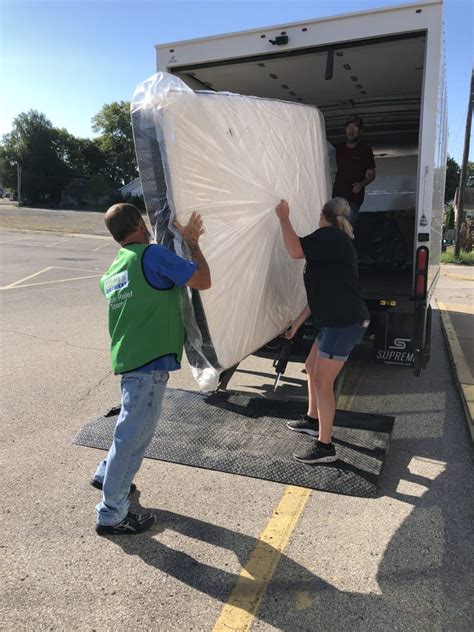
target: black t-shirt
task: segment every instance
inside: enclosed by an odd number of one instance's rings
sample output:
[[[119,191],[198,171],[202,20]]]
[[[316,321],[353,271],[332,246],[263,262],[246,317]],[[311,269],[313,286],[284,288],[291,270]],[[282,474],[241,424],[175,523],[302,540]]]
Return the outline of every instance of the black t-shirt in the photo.
[[[375,162],[372,150],[367,144],[359,142],[355,147],[349,148],[345,142],[336,146],[336,156],[337,170],[333,190],[333,197],[342,197],[351,202],[361,205],[364,201],[365,187],[357,194],[352,192],[353,184],[365,180],[367,169],[375,169]]]
[[[357,258],[355,249],[349,236],[336,227],[322,227],[300,240],[306,260],[304,279],[306,291],[314,325],[318,329],[323,326],[340,327],[357,324],[369,319],[369,313],[361,293],[358,275]]]

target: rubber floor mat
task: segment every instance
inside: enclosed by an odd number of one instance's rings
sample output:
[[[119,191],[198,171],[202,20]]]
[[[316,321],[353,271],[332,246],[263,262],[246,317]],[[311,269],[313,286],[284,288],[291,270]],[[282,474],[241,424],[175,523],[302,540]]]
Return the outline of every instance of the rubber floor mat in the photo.
[[[377,483],[387,451],[394,418],[386,416],[337,410],[333,439],[337,449],[338,461],[330,465],[311,466],[299,463],[292,458],[292,454],[303,448],[312,440],[309,436],[287,430],[286,421],[298,418],[306,410],[303,402],[269,400],[239,393],[219,392],[210,395],[181,390],[167,389],[155,436],[146,453],[146,457],[179,464],[219,471],[341,494],[362,497],[374,497],[377,493]],[[111,444],[118,411],[113,411],[83,427],[73,442],[77,444],[107,450]]]

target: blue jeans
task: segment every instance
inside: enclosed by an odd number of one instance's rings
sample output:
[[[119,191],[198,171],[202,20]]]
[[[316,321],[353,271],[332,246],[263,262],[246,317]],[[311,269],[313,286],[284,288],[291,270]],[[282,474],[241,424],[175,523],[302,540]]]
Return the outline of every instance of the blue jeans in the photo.
[[[352,226],[354,227],[357,221],[358,215],[361,206],[362,205],[355,202],[349,202],[350,209],[350,213],[349,220]]]
[[[103,525],[116,525],[126,516],[130,504],[128,497],[131,482],[141,465],[145,452],[153,437],[161,411],[162,402],[169,374],[164,371],[134,371],[121,375],[121,391],[122,395],[121,408],[115,429],[112,445],[106,457],[98,466],[94,478],[103,484],[103,498],[96,508],[98,522]]]

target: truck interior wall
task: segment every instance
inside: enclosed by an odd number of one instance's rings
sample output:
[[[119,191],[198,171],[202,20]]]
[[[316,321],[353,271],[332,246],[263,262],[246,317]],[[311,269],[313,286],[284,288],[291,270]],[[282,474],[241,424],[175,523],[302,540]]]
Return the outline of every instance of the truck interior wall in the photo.
[[[359,272],[365,295],[369,297],[380,298],[380,290],[383,286],[390,295],[383,298],[395,298],[400,295],[405,295],[411,292],[415,227],[416,189],[418,161],[416,155],[408,156],[384,157],[376,154],[377,179],[367,188],[364,204],[360,213],[357,227],[355,244],[359,260]]]

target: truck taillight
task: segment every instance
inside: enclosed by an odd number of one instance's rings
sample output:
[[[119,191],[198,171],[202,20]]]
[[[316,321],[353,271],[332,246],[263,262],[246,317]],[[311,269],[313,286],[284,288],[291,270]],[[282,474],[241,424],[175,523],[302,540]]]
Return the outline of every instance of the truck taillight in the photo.
[[[420,246],[417,251],[416,260],[416,273],[422,272],[426,272],[428,268],[428,258],[429,252],[427,246]]]
[[[415,289],[415,298],[424,298],[427,290],[427,279],[429,256],[429,249],[425,246],[421,246],[417,249],[416,258]]]
[[[427,280],[425,275],[423,274],[417,274],[416,276],[415,287],[415,295],[417,298],[421,298],[425,296],[426,292],[426,286]]]

